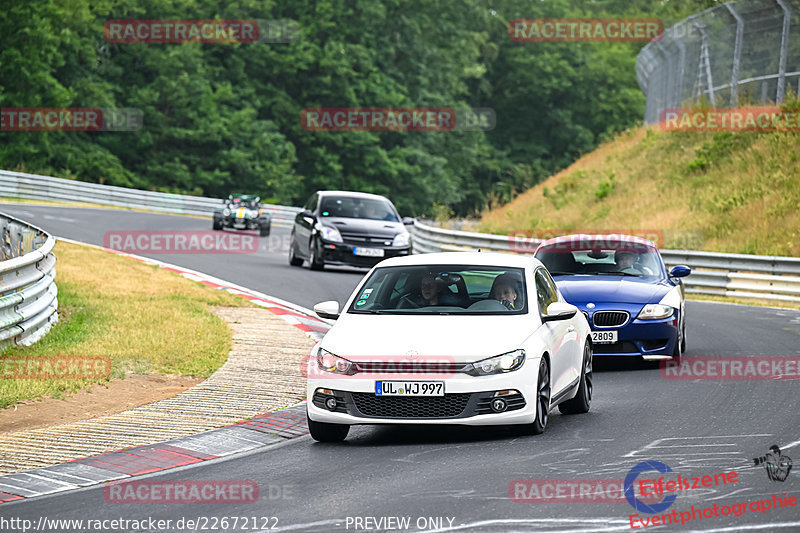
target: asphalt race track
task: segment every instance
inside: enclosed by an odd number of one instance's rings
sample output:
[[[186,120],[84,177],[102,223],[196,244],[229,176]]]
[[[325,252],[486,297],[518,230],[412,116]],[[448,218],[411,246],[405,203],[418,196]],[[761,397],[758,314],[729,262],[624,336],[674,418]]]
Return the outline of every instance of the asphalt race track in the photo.
[[[595,392],[590,413],[568,417],[553,411],[544,435],[528,437],[514,428],[408,427],[355,427],[344,445],[315,444],[308,435],[270,448],[265,452],[244,454],[138,478],[153,480],[249,480],[258,483],[260,495],[258,503],[201,505],[127,505],[106,503],[102,486],[0,505],[0,518],[25,518],[36,524],[41,517],[68,519],[173,519],[172,525],[162,531],[190,531],[174,524],[181,518],[229,519],[227,530],[218,524],[212,531],[346,531],[631,531],[629,515],[652,516],[635,510],[627,501],[553,502],[512,502],[514,480],[622,480],[636,464],[648,460],[662,462],[683,476],[708,476],[736,469],[737,483],[680,492],[671,508],[658,514],[768,499],[774,494],[800,497],[800,414],[797,407],[798,381],[755,381],[665,380],[656,365],[595,359]],[[274,228],[273,245],[252,254],[234,256],[209,254],[146,255],[196,270],[308,307],[325,299],[344,301],[366,270],[333,268],[318,272],[288,266],[284,244],[287,229]],[[698,302],[688,303],[686,360],[711,356],[800,356],[800,311]],[[0,209],[60,236],[102,245],[104,232],[112,230],[209,230],[211,220],[112,210],[40,207],[4,203]],[[649,530],[800,531],[800,505],[794,507],[699,519],[680,526],[650,526]],[[773,443],[797,463],[784,481],[770,481],[763,465],[755,466],[752,458],[764,456]],[[231,528],[233,517],[258,517],[244,528]],[[401,526],[391,517],[409,518],[409,527]]]

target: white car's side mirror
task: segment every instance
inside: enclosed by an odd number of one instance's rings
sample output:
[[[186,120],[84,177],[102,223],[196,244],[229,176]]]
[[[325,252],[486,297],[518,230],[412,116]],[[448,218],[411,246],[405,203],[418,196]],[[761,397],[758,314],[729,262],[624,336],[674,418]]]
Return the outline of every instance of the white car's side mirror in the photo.
[[[339,305],[337,301],[326,301],[314,305],[313,309],[316,314],[322,318],[327,319],[335,320],[339,318]]]
[[[569,319],[576,315],[578,309],[576,306],[562,302],[553,302],[547,307],[546,314],[542,317],[542,321],[545,322],[563,320]]]

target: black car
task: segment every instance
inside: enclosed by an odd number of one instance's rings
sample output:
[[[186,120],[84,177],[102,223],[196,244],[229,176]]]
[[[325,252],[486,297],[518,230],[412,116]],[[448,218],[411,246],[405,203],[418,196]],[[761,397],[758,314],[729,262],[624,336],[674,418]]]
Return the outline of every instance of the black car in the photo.
[[[395,207],[387,198],[378,195],[344,191],[319,191],[311,196],[295,219],[291,233],[289,251],[289,263],[293,266],[299,266],[307,259],[312,270],[320,270],[327,264],[371,267],[385,258],[408,255],[410,251],[410,235],[403,224],[413,224],[413,219],[400,217]]]
[[[213,230],[220,230],[226,228],[252,230],[258,230],[261,237],[269,236],[271,227],[271,215],[263,209],[260,203],[260,197],[251,195],[229,195],[224,207],[217,209],[213,215]]]

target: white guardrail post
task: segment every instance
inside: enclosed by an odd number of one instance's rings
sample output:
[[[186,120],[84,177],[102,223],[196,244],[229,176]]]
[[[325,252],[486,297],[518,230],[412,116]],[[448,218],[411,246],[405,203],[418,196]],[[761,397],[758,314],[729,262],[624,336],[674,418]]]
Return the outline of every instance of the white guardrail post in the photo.
[[[667,268],[680,264],[692,267],[692,275],[683,279],[688,293],[707,294],[733,298],[771,300],[778,300],[790,302],[800,302],[800,258],[773,256],[766,256],[679,250],[660,250]],[[532,239],[449,230],[431,226],[417,221],[412,230],[413,253],[426,253],[446,251],[463,251],[479,249],[491,251],[532,255],[539,241]]]
[[[0,307],[0,349],[10,345],[29,345],[40,339],[58,319],[58,309],[54,247],[57,239],[38,228],[0,212]]]

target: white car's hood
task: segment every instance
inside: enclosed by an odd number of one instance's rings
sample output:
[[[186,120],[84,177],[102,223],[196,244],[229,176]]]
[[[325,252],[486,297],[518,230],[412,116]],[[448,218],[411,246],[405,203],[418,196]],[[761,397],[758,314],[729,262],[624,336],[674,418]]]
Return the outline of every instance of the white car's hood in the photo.
[[[362,361],[396,357],[405,359],[430,357],[439,359],[446,357],[453,362],[472,362],[518,349],[524,340],[533,333],[533,327],[539,322],[528,315],[501,316],[379,315],[362,315],[346,314],[341,317],[320,343],[321,347],[337,355]]]

